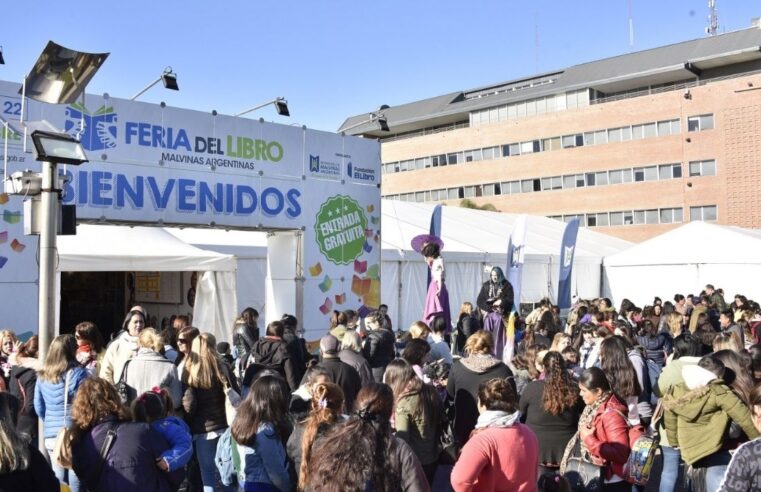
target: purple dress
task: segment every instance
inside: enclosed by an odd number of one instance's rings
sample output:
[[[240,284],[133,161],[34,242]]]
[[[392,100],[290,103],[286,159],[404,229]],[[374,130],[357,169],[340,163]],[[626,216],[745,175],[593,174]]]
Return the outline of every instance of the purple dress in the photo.
[[[451,333],[451,319],[448,292],[446,288],[443,259],[440,257],[433,260],[431,267],[431,281],[428,287],[424,308],[423,321],[431,327],[434,316],[443,316],[446,323],[445,335]],[[437,285],[440,284],[440,289]]]
[[[503,354],[506,343],[506,336],[503,319],[501,314],[495,311],[490,311],[488,315],[484,318],[483,326],[483,330],[491,333],[494,340],[494,356],[501,361],[503,358]]]

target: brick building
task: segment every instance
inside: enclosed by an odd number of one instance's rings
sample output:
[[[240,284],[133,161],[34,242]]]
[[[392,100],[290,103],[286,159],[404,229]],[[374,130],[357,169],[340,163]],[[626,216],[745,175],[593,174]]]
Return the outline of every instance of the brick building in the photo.
[[[693,219],[749,227],[761,227],[761,207],[755,193],[761,186],[761,28],[756,21],[751,28],[572,66],[566,69],[382,109],[391,131],[384,132],[364,114],[351,117],[342,125],[348,133],[382,139],[382,195],[386,198],[457,205],[465,197],[479,205],[492,204],[500,211],[541,215],[564,220],[579,216],[582,225],[632,241],[642,241]]]

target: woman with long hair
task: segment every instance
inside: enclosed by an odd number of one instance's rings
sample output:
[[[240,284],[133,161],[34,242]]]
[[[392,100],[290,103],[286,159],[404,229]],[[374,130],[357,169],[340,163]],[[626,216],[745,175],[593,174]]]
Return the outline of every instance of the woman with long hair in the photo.
[[[120,379],[124,366],[137,350],[137,338],[141,330],[146,327],[145,313],[141,310],[133,309],[127,313],[122,324],[122,330],[118,336],[109,344],[102,361],[99,376],[116,385]]]
[[[384,379],[385,383],[390,386],[394,395],[395,408],[393,421],[397,436],[409,444],[424,469],[428,483],[432,484],[438,462],[438,429],[443,410],[438,394],[433,386],[426,384],[418,377],[410,364],[405,359],[395,359],[387,367]]]
[[[21,434],[16,431],[16,417],[20,409],[18,401],[6,393],[0,393],[0,491],[31,492],[58,492],[61,488],[60,483],[45,459],[38,449],[36,441],[30,441],[28,434]]]
[[[10,371],[13,364],[13,359],[15,355],[17,348],[20,343],[15,333],[11,330],[0,330],[0,390],[5,390],[8,386],[10,375]]]
[[[566,347],[571,346],[571,336],[565,333],[559,332],[554,336],[551,344],[549,350],[561,353]]]
[[[74,333],[77,343],[77,349],[76,356],[79,363],[88,370],[91,375],[98,375],[101,363],[105,354],[105,344],[101,333],[98,327],[93,322],[85,321],[76,325],[74,329]]]
[[[623,479],[624,473],[623,468],[630,454],[628,431],[629,426],[625,414],[627,408],[615,395],[603,370],[595,367],[584,370],[579,381],[580,396],[586,405],[580,417],[578,425],[578,434],[573,437],[567,446],[564,461],[568,455],[579,453],[583,459],[589,458],[595,464],[602,467],[603,491],[613,491],[630,492],[632,486]],[[564,462],[560,471],[564,471]]]
[[[425,382],[430,382],[423,372],[423,366],[428,359],[429,354],[431,350],[431,346],[424,340],[420,339],[412,339],[407,344],[401,354],[402,358],[407,361],[420,379]]]
[[[752,361],[748,355],[725,349],[717,351],[712,355],[724,364],[725,369],[723,378],[725,382],[745,404],[749,404],[750,399],[750,395],[755,385],[752,375]]]
[[[529,383],[520,398],[519,406],[522,421],[532,429],[539,439],[540,465],[540,472],[551,471],[559,468],[565,448],[576,431],[583,404],[579,397],[577,384],[569,374],[562,354],[551,350],[543,357],[544,379]]]
[[[333,426],[313,444],[313,448],[318,449],[320,453],[312,453],[308,465],[306,490],[332,492],[362,490],[378,492],[407,491],[428,491],[429,487],[423,469],[410,447],[402,440],[393,436],[390,423],[394,402],[393,391],[385,384],[373,383],[361,389],[357,396],[354,414],[346,421]]]
[[[442,316],[445,320],[446,326],[451,327],[451,320],[448,291],[446,286],[444,262],[440,254],[443,244],[439,238],[431,237],[430,241],[424,244],[420,251],[430,269],[431,278],[426,297],[424,307],[423,320],[430,326],[435,316]],[[452,328],[448,328],[446,334],[449,334]]]
[[[237,446],[241,461],[241,475],[245,476],[243,489],[247,492],[274,490],[285,492],[291,491],[291,483],[288,470],[285,446],[291,428],[287,418],[287,401],[289,389],[283,378],[275,375],[264,375],[255,380],[246,398],[241,402],[231,428],[231,434]]]
[[[668,314],[666,318],[666,325],[671,336],[673,340],[674,339],[682,334],[684,323],[684,316],[680,313],[676,311]]]
[[[185,388],[182,403],[186,420],[192,432],[196,457],[198,461],[205,492],[213,492],[218,474],[214,459],[217,443],[222,433],[228,426],[225,409],[226,387],[238,388],[228,366],[220,362],[216,347],[216,339],[211,333],[203,333],[194,339],[190,350],[184,359],[181,380]]]
[[[198,337],[201,334],[198,328],[190,326],[185,326],[177,333],[177,339],[178,355],[174,362],[175,366],[181,367],[184,360],[190,352],[194,339]]]
[[[533,344],[526,346],[525,350],[512,359],[510,364],[515,376],[516,391],[519,397],[520,397],[528,384],[538,379],[540,375],[536,362],[538,353],[544,350],[548,350],[546,346]]]
[[[34,396],[34,405],[35,411],[43,423],[43,431],[44,443],[48,453],[52,455],[58,432],[63,427],[68,427],[71,422],[74,398],[80,386],[88,377],[87,371],[79,365],[75,357],[76,343],[74,336],[70,334],[60,335],[54,339],[50,346],[43,366],[38,373]],[[60,481],[68,483],[73,492],[80,491],[79,479],[75,473],[53,464],[53,470]]]
[[[652,360],[658,368],[662,370],[665,365],[665,360],[672,350],[673,342],[671,338],[666,332],[658,331],[657,325],[648,319],[644,319],[636,329],[636,342],[644,349],[647,359]]]
[[[513,373],[504,363],[493,356],[494,344],[491,332],[479,331],[470,337],[466,343],[465,350],[466,356],[454,362],[447,381],[447,391],[449,398],[453,400],[455,409],[454,432],[455,439],[459,447],[463,446],[467,441],[478,419],[477,394],[480,383],[493,378],[512,378]]]
[[[464,447],[451,475],[451,484],[456,492],[467,491],[483,492],[497,490],[525,492],[537,490],[539,446],[537,437],[530,428],[520,423],[520,415],[513,386],[503,379],[492,379],[480,383],[478,391],[478,403],[479,415],[477,424],[469,441]]]
[[[642,392],[642,386],[636,370],[628,355],[622,339],[618,335],[604,339],[600,346],[600,358],[601,368],[607,376],[611,389],[618,399],[626,404],[628,408],[628,418],[631,423],[638,423],[641,415],[638,405],[638,401]]]
[[[343,419],[344,394],[339,385],[331,383],[319,383],[314,388],[312,392],[311,409],[308,416],[305,420],[297,422],[287,442],[286,449],[287,454],[298,474],[298,489],[303,490],[309,480],[309,470],[307,465],[311,459],[314,441],[335,424]]]
[[[19,434],[26,434],[33,442],[37,442],[38,434],[38,417],[34,409],[34,397],[37,380],[37,373],[42,367],[42,362],[38,357],[38,335],[33,335],[29,340],[20,346],[15,359],[15,364],[12,368],[8,391],[12,395],[18,399],[20,404],[17,427],[16,429]]]
[[[92,377],[84,381],[74,401],[72,412],[73,426],[72,465],[86,487],[93,492],[104,492],[138,490],[148,492],[168,492],[181,482],[183,472],[164,473],[156,463],[164,451],[170,448],[169,444],[160,433],[151,428],[149,424],[130,422],[130,411],[122,404],[114,386],[104,379]],[[111,442],[110,448],[106,449],[106,459],[101,459],[106,440]]]
[[[468,302],[463,302],[460,308],[456,329],[456,337],[452,342],[454,345],[453,353],[457,355],[461,355],[466,341],[470,336],[481,328],[480,320],[474,310],[472,303]]]

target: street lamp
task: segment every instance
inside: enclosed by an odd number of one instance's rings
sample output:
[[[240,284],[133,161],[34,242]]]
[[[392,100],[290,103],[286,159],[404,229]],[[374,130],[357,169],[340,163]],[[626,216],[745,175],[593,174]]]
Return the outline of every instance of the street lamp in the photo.
[[[348,131],[366,124],[378,123],[380,130],[386,132],[390,131],[387,120],[384,113],[374,112],[370,113],[370,117],[366,119],[356,123],[344,128],[339,129],[343,135]],[[387,109],[387,107],[383,109]]]
[[[5,64],[5,62],[3,57],[3,53],[2,46],[0,46],[0,64]]]
[[[287,102],[284,97],[279,97],[274,99],[258,105],[238,113],[237,113],[232,116],[238,117],[262,108],[272,104],[275,106],[277,114],[283,116],[289,117],[290,115],[288,107]]]
[[[151,88],[159,82],[161,81],[166,89],[178,91],[179,87],[177,81],[177,74],[173,72],[171,67],[166,67],[163,73],[157,78],[150,83],[144,88],[132,97],[129,99],[132,101],[136,100],[140,96]]]

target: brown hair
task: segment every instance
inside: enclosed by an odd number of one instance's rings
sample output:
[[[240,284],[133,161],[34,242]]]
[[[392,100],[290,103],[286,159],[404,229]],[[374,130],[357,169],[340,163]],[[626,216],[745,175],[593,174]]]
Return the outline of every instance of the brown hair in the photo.
[[[75,326],[74,331],[80,338],[87,341],[92,351],[97,354],[101,353],[105,348],[105,344],[101,333],[96,324],[90,321],[83,321]]]
[[[549,351],[544,357],[543,362],[545,377],[545,381],[543,393],[543,406],[545,410],[552,415],[558,416],[565,411],[574,407],[577,403],[579,399],[578,387],[574,382],[566,369],[565,361],[561,353],[553,351]]]
[[[182,382],[191,387],[205,389],[209,389],[218,384],[223,386],[227,381],[220,369],[219,358],[216,349],[216,339],[212,333],[203,333],[194,339],[191,346],[191,349],[184,362]]]
[[[312,408],[306,421],[301,443],[302,459],[299,472],[299,490],[305,490],[309,477],[309,469],[308,464],[312,455],[312,446],[319,432],[334,424],[339,420],[344,403],[344,395],[341,387],[333,383],[319,383],[312,391]]]
[[[469,356],[480,354],[492,354],[494,350],[494,341],[490,332],[480,330],[468,337],[464,347],[464,352]]]
[[[247,396],[240,404],[235,418],[231,427],[231,433],[234,440],[241,445],[253,447],[261,424],[271,424],[284,446],[287,440],[290,427],[287,418],[287,411],[289,392],[286,382],[278,375],[264,375],[255,380]]]
[[[70,334],[64,334],[56,337],[49,347],[43,367],[38,372],[38,377],[44,381],[55,383],[60,382],[63,376],[72,364],[76,364],[76,342],[74,336]]]
[[[512,413],[517,410],[517,399],[514,386],[504,379],[496,378],[481,382],[478,389],[478,402],[488,410],[497,410]]]
[[[390,419],[393,407],[393,394],[388,385],[377,383],[371,383],[360,389],[355,402],[356,414],[347,421],[331,427],[320,441],[321,445],[320,452],[311,455],[308,465],[309,471],[307,489],[327,491],[364,490],[369,482],[373,484],[373,490],[380,492],[390,492],[396,489],[401,481],[401,475],[398,463],[393,457],[397,445],[391,434]]]
[[[536,359],[539,352],[547,348],[543,345],[535,345],[533,344],[526,347],[526,349],[521,353],[514,357],[513,362],[514,368],[527,370],[532,380],[535,380],[539,377],[540,373],[536,366]]]
[[[21,345],[18,352],[17,357],[24,358],[37,358],[39,349],[38,335],[32,335],[25,343]]]
[[[129,410],[123,405],[115,388],[112,384],[104,379],[96,377],[89,377],[82,382],[77,391],[72,406],[71,415],[74,426],[79,435],[92,429],[99,421],[111,415],[116,416],[118,420],[125,421],[130,419]]]
[[[750,393],[749,399],[749,403],[751,412],[755,415],[761,414],[761,384],[757,384]]]

